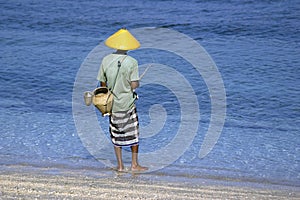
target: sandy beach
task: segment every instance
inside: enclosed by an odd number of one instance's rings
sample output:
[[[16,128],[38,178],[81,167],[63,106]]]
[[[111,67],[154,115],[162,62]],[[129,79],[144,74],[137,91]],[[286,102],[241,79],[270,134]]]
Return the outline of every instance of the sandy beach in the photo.
[[[202,185],[179,183],[171,183],[159,181],[149,181],[132,178],[113,177],[109,178],[97,178],[89,176],[77,175],[53,175],[39,173],[13,172],[4,172],[2,171],[0,175],[0,199],[107,199],[171,199],[186,199],[238,199],[300,199],[300,191],[262,189],[258,188],[252,188],[229,186],[222,186]]]

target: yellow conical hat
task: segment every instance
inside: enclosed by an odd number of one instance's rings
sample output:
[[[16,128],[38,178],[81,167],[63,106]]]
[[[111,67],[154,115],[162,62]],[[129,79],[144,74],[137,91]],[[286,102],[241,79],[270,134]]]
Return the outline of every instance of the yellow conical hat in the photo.
[[[112,35],[105,41],[105,45],[109,47],[114,49],[125,50],[131,50],[136,49],[140,47],[140,44],[138,40],[126,29],[123,28],[121,29]]]

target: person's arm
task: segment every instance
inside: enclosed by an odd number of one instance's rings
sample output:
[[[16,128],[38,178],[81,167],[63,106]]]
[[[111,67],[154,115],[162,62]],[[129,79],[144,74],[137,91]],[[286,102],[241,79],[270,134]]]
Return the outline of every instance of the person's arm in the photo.
[[[98,82],[97,87],[106,87],[106,80],[107,82],[105,74],[104,69],[103,63],[102,62],[97,76],[97,78]]]
[[[106,83],[101,81],[101,87],[106,87]]]
[[[131,86],[132,90],[133,90],[139,87],[139,81],[131,81]]]

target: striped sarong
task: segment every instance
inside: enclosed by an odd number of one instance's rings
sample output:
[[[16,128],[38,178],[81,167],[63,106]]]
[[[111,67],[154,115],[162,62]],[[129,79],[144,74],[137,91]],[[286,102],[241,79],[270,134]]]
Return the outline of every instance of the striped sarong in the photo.
[[[117,146],[133,146],[137,144],[138,144],[139,140],[138,135],[139,137],[139,126],[138,117],[136,109],[136,107],[133,107],[133,108],[127,111],[115,112],[110,115],[110,129],[109,127],[112,143]]]

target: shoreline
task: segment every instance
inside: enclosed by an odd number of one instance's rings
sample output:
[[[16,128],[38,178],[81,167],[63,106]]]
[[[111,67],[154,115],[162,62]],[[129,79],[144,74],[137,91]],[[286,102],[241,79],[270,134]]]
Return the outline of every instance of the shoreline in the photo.
[[[211,184],[194,184],[183,182],[171,182],[152,180],[145,180],[135,176],[127,177],[122,173],[116,173],[116,175],[111,177],[97,177],[75,173],[65,174],[47,174],[39,172],[2,171],[0,171],[0,199],[109,199],[181,199],[268,199],[300,199],[300,190],[254,188],[243,186],[213,185]]]

